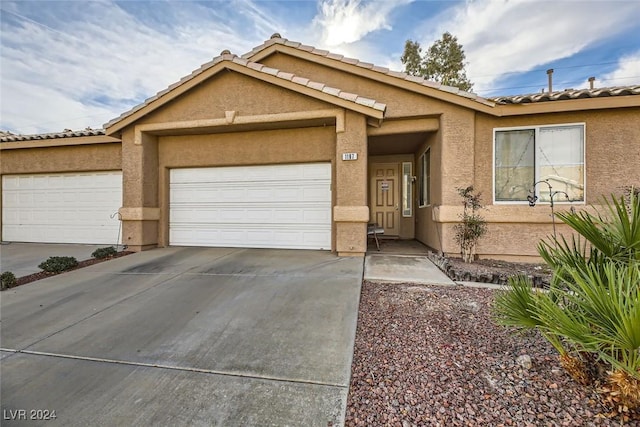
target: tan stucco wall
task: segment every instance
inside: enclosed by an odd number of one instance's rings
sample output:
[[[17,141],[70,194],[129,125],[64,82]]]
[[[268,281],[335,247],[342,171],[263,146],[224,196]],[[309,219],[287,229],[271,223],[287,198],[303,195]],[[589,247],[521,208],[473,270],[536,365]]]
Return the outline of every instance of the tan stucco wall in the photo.
[[[334,220],[336,233],[335,248],[339,255],[350,256],[362,256],[366,251],[366,229],[369,217],[368,206],[368,151],[366,127],[366,117],[348,110],[345,114],[345,131],[337,133],[335,155],[335,172],[334,191],[335,195],[334,216],[341,220]],[[342,161],[342,153],[357,153],[359,158],[355,161]]]
[[[441,247],[439,235],[440,225],[433,220],[433,210],[442,203],[442,158],[443,152],[442,147],[441,132],[429,135],[424,143],[415,154],[416,175],[420,180],[420,168],[421,156],[429,147],[431,164],[430,203],[422,207],[419,206],[419,189],[418,185],[415,186],[416,192],[415,200],[416,214],[415,238],[428,246],[437,250],[441,250]]]
[[[493,128],[558,124],[585,123],[586,191],[586,203],[573,205],[578,209],[594,204],[599,204],[601,196],[613,193],[620,194],[620,186],[640,184],[640,108],[627,108],[614,110],[545,114],[500,118],[491,117],[481,114],[476,114],[474,162],[475,178],[473,182],[476,189],[482,193],[482,201],[488,208],[481,213],[489,223],[489,233],[479,241],[478,251],[479,257],[515,259],[530,256],[532,261],[538,258],[536,246],[540,239],[550,236],[553,231],[549,204],[540,204],[531,209],[526,203],[519,205],[493,205]],[[445,252],[456,254],[460,251],[453,239],[453,223],[460,209],[460,197],[452,197],[452,201],[442,206],[443,236]],[[568,204],[556,203],[556,211],[570,209]],[[558,233],[569,230],[557,220]],[[445,173],[443,177],[446,183],[450,175]]]
[[[448,103],[399,88],[387,85],[340,70],[304,60],[286,54],[278,53],[261,60],[265,65],[296,74],[341,90],[354,93],[386,104],[385,119],[431,115],[437,116],[442,113],[462,110],[462,108]]]
[[[493,146],[493,128],[576,123],[585,123],[585,140],[586,204],[598,203],[600,197],[618,191],[618,187],[631,184],[640,185],[640,108],[627,108],[625,109],[588,111],[584,112],[546,114],[500,118],[494,118],[481,114],[477,114],[476,146],[475,150],[477,158],[475,168],[477,188],[485,194],[485,203],[492,201]]]
[[[0,174],[55,173],[110,170],[121,170],[121,146],[118,142],[109,144],[99,144],[72,146],[65,146],[42,148],[31,148],[4,150],[0,150]]]
[[[188,121],[203,119],[225,118],[225,111],[237,111],[238,115],[247,116],[252,115],[294,112],[333,108],[333,106],[315,99],[284,89],[232,71],[226,71],[214,76],[202,84],[138,121],[137,124]]]

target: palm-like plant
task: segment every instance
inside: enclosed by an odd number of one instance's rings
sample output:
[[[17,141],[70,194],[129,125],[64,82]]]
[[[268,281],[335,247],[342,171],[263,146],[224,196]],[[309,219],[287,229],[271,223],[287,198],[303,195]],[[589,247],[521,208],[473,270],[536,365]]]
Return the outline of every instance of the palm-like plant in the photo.
[[[583,212],[563,212],[556,215],[580,235],[567,241],[564,237],[541,243],[538,248],[541,256],[554,269],[554,277],[548,292],[536,292],[528,278],[514,278],[510,280],[510,289],[496,297],[494,308],[495,317],[498,323],[519,328],[539,330],[559,352],[562,364],[576,380],[582,383],[599,382],[607,385],[609,402],[632,408],[640,408],[640,196],[632,193],[627,205],[624,198],[605,200],[606,214]],[[603,365],[610,370],[606,378],[598,378],[598,369],[595,365]]]

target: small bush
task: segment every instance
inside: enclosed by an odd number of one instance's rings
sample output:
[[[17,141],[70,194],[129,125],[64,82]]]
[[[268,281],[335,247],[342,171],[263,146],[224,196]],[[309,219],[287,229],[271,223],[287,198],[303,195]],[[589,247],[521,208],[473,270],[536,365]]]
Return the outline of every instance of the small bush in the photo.
[[[463,200],[463,204],[464,208],[463,213],[459,216],[462,221],[454,226],[455,233],[454,237],[457,243],[460,244],[462,257],[465,263],[471,263],[475,257],[475,249],[480,238],[486,234],[487,230],[486,222],[482,216],[478,214],[478,210],[483,209],[481,202],[481,193],[476,194],[473,186],[469,186],[465,188],[458,188],[457,191]]]
[[[17,282],[15,275],[12,272],[8,271],[3,273],[0,276],[0,290],[5,290],[13,287],[16,286]]]
[[[51,257],[45,261],[41,263],[38,267],[43,270],[47,272],[54,273],[59,273],[73,268],[77,266],[79,261],[74,257]]]
[[[116,255],[116,249],[112,246],[108,247],[96,249],[92,254],[92,257],[98,259],[102,259]]]

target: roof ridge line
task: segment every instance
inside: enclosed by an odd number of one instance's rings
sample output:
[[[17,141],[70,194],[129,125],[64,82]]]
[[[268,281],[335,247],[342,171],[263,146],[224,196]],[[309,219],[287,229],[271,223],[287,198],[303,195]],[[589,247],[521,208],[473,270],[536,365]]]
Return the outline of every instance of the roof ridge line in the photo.
[[[633,84],[635,85],[603,87],[601,88],[570,89],[548,92],[542,92],[519,95],[501,96],[489,98],[498,104],[504,105],[509,104],[520,104],[567,100],[619,96],[640,95],[640,84]]]
[[[276,33],[272,37],[241,56],[243,59],[247,59],[261,51],[273,45],[277,44],[306,52],[341,62],[346,64],[353,65],[374,71],[392,77],[418,84],[438,90],[456,95],[490,106],[494,106],[495,102],[471,92],[464,91],[456,87],[446,85],[417,76],[413,76],[401,71],[396,71],[370,63],[362,61],[356,58],[345,57],[344,55],[333,53],[329,51],[286,39]]]

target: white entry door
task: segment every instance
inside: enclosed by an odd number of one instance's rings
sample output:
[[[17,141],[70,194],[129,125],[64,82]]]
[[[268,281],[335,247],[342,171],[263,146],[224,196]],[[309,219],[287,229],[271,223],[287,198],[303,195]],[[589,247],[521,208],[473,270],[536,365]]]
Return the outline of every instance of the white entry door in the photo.
[[[18,242],[110,244],[116,244],[119,231],[119,221],[117,217],[110,218],[122,205],[122,173],[118,171],[98,172],[16,175],[6,175],[2,177],[2,240]]]
[[[331,249],[331,163],[175,169],[170,170],[170,244],[180,246],[247,247],[256,248]]]

